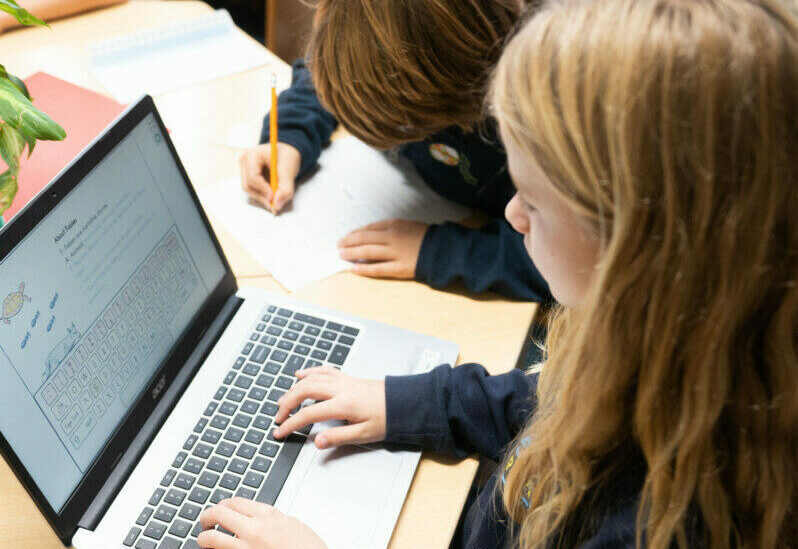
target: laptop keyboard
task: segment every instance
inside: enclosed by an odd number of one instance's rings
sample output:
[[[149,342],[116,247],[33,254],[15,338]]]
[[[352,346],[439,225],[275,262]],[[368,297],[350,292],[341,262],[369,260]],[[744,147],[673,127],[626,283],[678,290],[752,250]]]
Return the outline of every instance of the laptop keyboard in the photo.
[[[137,549],[198,549],[196,538],[202,530],[198,517],[202,510],[225,499],[236,496],[273,505],[310,431],[311,425],[279,441],[272,436],[274,416],[278,410],[276,402],[296,381],[295,374],[299,369],[327,364],[340,368],[345,362],[359,332],[357,328],[269,305],[261,315],[217,391],[149,500],[123,542],[125,546]]]

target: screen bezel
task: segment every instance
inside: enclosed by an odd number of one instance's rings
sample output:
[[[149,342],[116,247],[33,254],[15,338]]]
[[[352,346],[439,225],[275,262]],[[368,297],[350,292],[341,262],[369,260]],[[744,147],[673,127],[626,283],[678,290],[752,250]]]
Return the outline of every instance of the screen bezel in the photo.
[[[68,166],[6,225],[0,231],[0,262],[4,259],[35,226],[43,219],[140,123],[149,115],[153,114],[171,154],[224,267],[224,275],[187,327],[170,353],[157,369],[113,434],[108,440],[59,512],[51,506],[1,431],[0,434],[0,452],[65,545],[69,545],[81,518],[107,479],[119,459],[128,448],[159,400],[183,366],[198,340],[217,316],[226,302],[237,290],[235,277],[207,218],[180,159],[151,97],[143,96],[116,119]],[[160,390],[153,390],[158,383],[162,385]]]

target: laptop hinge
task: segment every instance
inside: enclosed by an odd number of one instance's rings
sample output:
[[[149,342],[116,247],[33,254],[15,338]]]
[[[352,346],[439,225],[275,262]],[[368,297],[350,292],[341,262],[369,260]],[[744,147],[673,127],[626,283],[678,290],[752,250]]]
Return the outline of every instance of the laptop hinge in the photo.
[[[144,424],[125,452],[120,454],[112,472],[80,520],[78,526],[90,530],[95,529],[150,444],[155,437],[198,370],[223,333],[244,300],[233,294],[226,302],[219,313],[198,342],[194,350],[158,403],[149,418]]]

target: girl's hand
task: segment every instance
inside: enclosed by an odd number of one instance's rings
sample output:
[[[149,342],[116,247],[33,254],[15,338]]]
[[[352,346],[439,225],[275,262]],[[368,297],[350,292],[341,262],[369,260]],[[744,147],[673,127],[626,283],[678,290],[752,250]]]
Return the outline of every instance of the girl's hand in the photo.
[[[365,276],[381,278],[408,279],[414,278],[418,258],[423,239],[429,225],[414,221],[399,219],[392,219],[377,222],[353,231],[339,241],[339,252],[342,259],[355,263],[352,268],[352,272]]]
[[[206,510],[199,517],[204,530],[198,537],[197,542],[200,548],[230,549],[326,549],[326,545],[308,526],[296,519],[282,513],[273,507],[242,498],[233,498],[222,501],[217,505]],[[233,533],[236,537],[212,528],[218,525]]]
[[[279,211],[293,199],[295,188],[295,181],[301,166],[301,154],[297,149],[290,145],[278,141],[278,188],[273,195],[268,178],[270,170],[270,161],[271,149],[268,143],[249,149],[240,158],[240,166],[242,186],[250,197],[275,213]]]
[[[348,425],[331,428],[317,434],[314,441],[318,449],[323,449],[346,444],[362,444],[384,440],[386,432],[386,414],[385,385],[384,381],[367,380],[350,377],[329,366],[324,366],[297,371],[295,376],[300,380],[278,402],[279,408],[274,421],[281,426],[274,431],[275,438],[281,438],[310,424],[330,420],[346,420]],[[289,413],[307,399],[320,401],[302,408],[290,418]]]

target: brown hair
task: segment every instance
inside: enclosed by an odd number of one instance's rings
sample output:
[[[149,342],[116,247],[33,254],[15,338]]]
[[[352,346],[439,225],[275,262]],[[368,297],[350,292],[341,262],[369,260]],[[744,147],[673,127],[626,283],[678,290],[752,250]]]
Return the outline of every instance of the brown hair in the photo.
[[[548,356],[538,386],[539,409],[523,431],[529,442],[509,472],[502,502],[519,526],[516,532],[522,548],[540,547],[565,532],[563,524],[592,504],[588,496],[603,480],[600,462],[629,446],[640,450],[647,464],[637,519],[637,544],[657,549],[695,545],[717,548],[794,548],[798,518],[798,95],[798,26],[794,3],[777,0],[574,0],[548,3],[511,41],[497,68],[490,99],[504,137],[540,164],[554,188],[601,237],[602,257],[590,289],[579,309],[560,310],[548,338]]]
[[[501,47],[521,11],[521,0],[319,0],[308,50],[308,64],[321,102],[343,125],[348,131],[372,146],[388,148],[407,142],[419,140],[454,124],[468,131],[483,118],[483,104],[487,79],[501,52]]]

